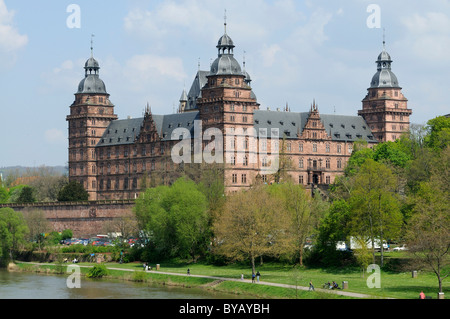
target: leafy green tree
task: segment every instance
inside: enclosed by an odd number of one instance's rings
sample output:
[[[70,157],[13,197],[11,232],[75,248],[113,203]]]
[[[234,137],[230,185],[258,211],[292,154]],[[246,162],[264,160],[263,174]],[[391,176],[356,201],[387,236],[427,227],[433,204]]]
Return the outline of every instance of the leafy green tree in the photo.
[[[69,229],[66,229],[62,231],[61,235],[61,239],[63,240],[67,239],[71,239],[73,236],[73,231]]]
[[[0,186],[0,203],[7,203],[9,199],[9,193],[7,189]]]
[[[179,178],[171,187],[165,186],[149,189],[137,199],[135,209],[136,215],[140,228],[151,234],[151,242],[159,254],[168,257],[177,257],[184,258],[189,256],[195,260],[197,255],[203,254],[207,248],[211,235],[209,231],[207,210],[208,206],[207,200],[204,194],[199,190],[197,185],[193,181],[186,178]]]
[[[400,167],[405,167],[407,163],[411,158],[407,151],[404,147],[404,145],[399,142],[386,142],[380,144],[376,146],[373,159],[378,162],[386,162],[390,163],[395,166]]]
[[[83,186],[83,185],[76,181],[72,181],[62,188],[58,194],[58,201],[61,202],[67,202],[86,201],[90,198],[88,193]]]
[[[414,259],[418,264],[427,266],[436,274],[439,285],[439,291],[443,292],[442,281],[450,275],[449,268],[449,260],[448,256],[450,249],[450,209],[448,204],[450,200],[450,147],[447,147],[442,153],[440,157],[441,159],[434,168],[430,180],[426,182],[421,183],[417,192],[412,195],[413,209],[413,215],[408,224],[408,229],[406,238],[410,253],[412,253]]]
[[[28,228],[23,216],[21,212],[16,212],[10,208],[4,208],[0,210],[0,259],[4,265],[10,260],[13,260],[14,258],[13,254],[14,250],[18,249],[19,245],[25,243],[25,237],[28,232]]]
[[[305,190],[303,186],[294,184],[288,181],[288,182],[280,184],[276,184],[269,186],[269,190],[279,198],[280,198],[283,206],[279,208],[287,212],[290,218],[290,225],[289,229],[290,239],[290,244],[292,248],[299,256],[299,265],[303,266],[304,249],[308,238],[311,238],[315,233],[321,220],[328,208],[326,204],[322,200],[320,196],[311,197],[310,193]]]
[[[383,266],[383,241],[397,236],[401,228],[403,222],[401,213],[399,200],[395,192],[397,188],[395,176],[389,168],[383,164],[369,159],[361,167],[361,168],[354,178],[354,187],[349,199],[351,211],[351,229],[352,235],[358,238],[367,238],[372,244],[373,263],[375,263],[375,242],[379,240],[381,248],[381,266]]]
[[[374,153],[373,149],[366,147],[367,148],[362,148],[359,150],[354,150],[350,158],[347,166],[345,170],[346,177],[347,176],[351,176],[357,173],[357,172],[363,163],[368,159],[374,159],[375,154]]]
[[[449,145],[450,139],[450,118],[443,116],[441,116],[436,118],[429,121],[428,122],[426,127],[428,132],[427,136],[425,138],[425,144],[429,147],[433,149],[442,149]]]

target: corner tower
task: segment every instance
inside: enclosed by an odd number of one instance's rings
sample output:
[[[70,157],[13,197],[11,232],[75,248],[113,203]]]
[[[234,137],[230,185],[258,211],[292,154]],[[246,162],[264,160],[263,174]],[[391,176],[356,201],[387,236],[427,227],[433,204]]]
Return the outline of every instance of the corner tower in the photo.
[[[234,50],[235,46],[232,39],[227,33],[227,25],[225,21],[225,34],[220,38],[216,47],[218,51],[218,56],[212,64],[205,84],[201,91],[201,97],[197,100],[197,104],[204,131],[213,128],[221,130],[223,134],[223,146],[226,151],[224,158],[224,175],[225,187],[233,191],[243,187],[248,187],[255,177],[257,165],[248,160],[254,151],[249,144],[250,139],[248,135],[254,126],[254,112],[259,109],[259,105],[250,85],[251,80],[248,74],[234,57]]]
[[[249,76],[241,67],[239,63],[234,56],[234,50],[235,46],[226,29],[227,25],[225,21],[225,33],[219,40],[216,48],[218,49],[218,56],[211,65],[210,71],[207,77],[207,82],[203,89],[197,103],[204,129],[210,127],[220,128],[224,130],[229,127],[235,128],[236,126],[249,127],[253,126],[253,112],[260,108],[250,86]]]
[[[405,132],[409,130],[412,111],[407,106],[408,101],[403,94],[396,75],[392,71],[392,60],[385,47],[385,42],[383,42],[383,50],[376,61],[377,67],[377,72],[373,78],[367,95],[363,101],[363,109],[357,113],[364,118],[370,127],[375,137],[379,142],[394,141],[399,138]]]
[[[109,99],[109,95],[106,90],[106,86],[99,76],[100,65],[93,57],[93,50],[91,47],[91,56],[85,64],[85,77],[80,83],[73,103],[70,107],[70,115],[66,117],[69,125],[69,179],[77,181],[81,183],[89,193],[89,200],[97,200],[97,163],[96,146],[103,135],[110,122],[119,118],[114,113],[114,106]]]

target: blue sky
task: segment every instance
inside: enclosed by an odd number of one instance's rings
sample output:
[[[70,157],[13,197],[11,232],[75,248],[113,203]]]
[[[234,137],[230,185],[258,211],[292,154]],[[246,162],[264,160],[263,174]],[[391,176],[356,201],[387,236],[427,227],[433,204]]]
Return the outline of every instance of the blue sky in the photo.
[[[0,167],[19,165],[26,166],[67,165],[67,127],[66,118],[78,84],[84,76],[83,65],[90,55],[91,34],[94,34],[94,55],[101,65],[100,75],[106,85],[119,117],[140,117],[147,101],[156,114],[170,114],[177,105],[184,87],[188,90],[198,69],[208,70],[211,61],[217,57],[216,43],[223,32],[224,10],[227,10],[228,33],[235,42],[235,57],[242,63],[245,55],[247,69],[253,80],[252,86],[262,108],[283,108],[287,102],[293,112],[306,112],[315,98],[323,114],[357,115],[376,69],[375,60],[382,49],[383,29],[386,29],[386,46],[394,61],[393,69],[414,112],[411,122],[421,124],[434,117],[450,113],[450,108],[446,98],[449,86],[450,53],[450,2],[445,0],[415,1],[314,0],[308,1],[280,0],[162,0],[124,0],[120,1],[54,0],[0,0]],[[66,21],[72,13],[66,10],[71,3],[80,7],[80,28],[69,28]],[[380,27],[370,28],[366,22],[374,12],[366,11],[371,4],[376,4],[380,10]]]

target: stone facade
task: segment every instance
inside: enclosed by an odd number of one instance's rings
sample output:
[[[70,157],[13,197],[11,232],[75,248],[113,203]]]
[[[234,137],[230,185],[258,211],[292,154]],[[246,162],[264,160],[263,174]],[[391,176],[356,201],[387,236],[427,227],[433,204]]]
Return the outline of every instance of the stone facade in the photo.
[[[363,140],[371,147],[381,141],[393,141],[409,128],[409,117],[412,113],[392,71],[390,57],[384,49],[377,62],[378,69],[358,116],[327,115],[321,114],[315,100],[308,112],[300,113],[291,112],[288,106],[280,110],[262,110],[252,89],[250,76],[233,57],[234,43],[226,32],[217,45],[218,57],[209,71],[199,71],[189,93],[183,92],[178,113],[167,115],[155,115],[148,106],[143,118],[118,120],[104,84],[99,78],[99,65],[92,56],[85,64],[86,77],[81,83],[69,116],[69,179],[81,182],[90,194],[90,200],[135,199],[141,191],[150,185],[169,184],[182,175],[188,165],[201,163],[203,168],[214,162],[222,171],[227,192],[234,192],[251,186],[258,178],[267,183],[275,181],[277,168],[282,167],[296,183],[309,187],[317,185],[325,186],[333,183],[336,177],[343,173],[356,141]]]

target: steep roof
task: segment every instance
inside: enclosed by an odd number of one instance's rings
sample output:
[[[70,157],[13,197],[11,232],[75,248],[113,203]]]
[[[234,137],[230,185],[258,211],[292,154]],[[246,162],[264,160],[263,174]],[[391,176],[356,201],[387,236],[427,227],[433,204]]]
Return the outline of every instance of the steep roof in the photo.
[[[191,87],[187,100],[188,101],[187,105],[186,110],[196,110],[197,108],[197,99],[201,97],[201,91],[203,88],[207,83],[207,76],[209,75],[209,71],[198,71]]]
[[[104,146],[111,146],[133,144],[137,135],[139,135],[143,122],[144,118],[139,118],[135,119],[117,120],[111,122],[97,146],[103,147]]]
[[[144,118],[137,118],[135,119],[117,120],[111,122],[97,146],[98,147],[125,145],[134,144],[136,138],[140,133],[144,122]],[[191,112],[167,115],[152,115],[152,117],[159,135],[164,142],[172,139],[172,133],[178,128],[184,128],[190,131],[193,138],[194,134],[194,121],[200,118],[198,111]]]
[[[299,113],[272,111],[259,110],[255,111],[254,118],[256,132],[259,134],[259,129],[267,129],[267,138],[271,138],[271,129],[279,129],[280,139],[285,135],[287,139],[296,139],[298,133],[302,133],[309,117],[309,112]],[[376,143],[371,130],[367,123],[362,117],[358,116],[328,115],[321,114],[320,116],[327,132],[331,137],[333,141],[341,141],[354,142],[362,139],[370,143]]]

